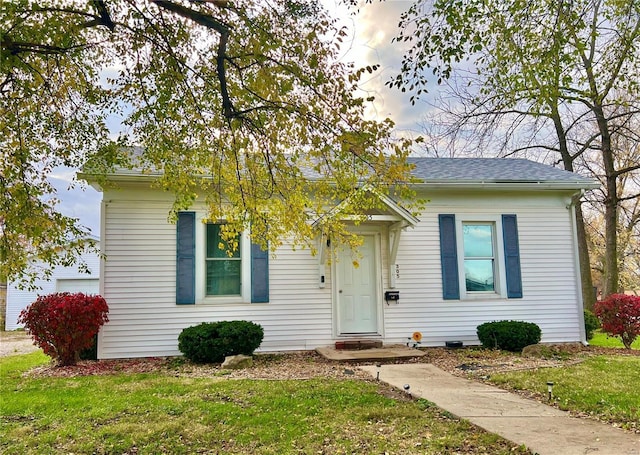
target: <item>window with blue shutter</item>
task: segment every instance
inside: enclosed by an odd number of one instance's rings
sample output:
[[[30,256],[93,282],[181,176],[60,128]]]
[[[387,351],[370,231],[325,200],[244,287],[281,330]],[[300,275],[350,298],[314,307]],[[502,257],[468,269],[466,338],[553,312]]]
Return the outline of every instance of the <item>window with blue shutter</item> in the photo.
[[[443,300],[457,300],[461,298],[485,296],[500,296],[508,298],[523,298],[517,223],[517,217],[513,214],[506,214],[499,217],[490,215],[464,216],[458,218],[453,214],[440,214],[439,221],[441,268],[443,288]],[[502,230],[503,252],[499,254],[497,242],[499,229]],[[459,271],[463,272],[464,284],[460,284]]]
[[[177,222],[177,244],[176,285],[176,304],[182,305],[187,304],[195,304],[195,277],[196,273],[195,268],[196,244],[195,235],[195,212],[179,212]]]
[[[264,303],[269,302],[269,264],[268,251],[262,251],[258,245],[250,244],[244,235],[232,250],[221,235],[221,224],[211,223],[198,227],[195,212],[179,212],[177,222],[176,305],[193,305],[197,301],[204,303]]]

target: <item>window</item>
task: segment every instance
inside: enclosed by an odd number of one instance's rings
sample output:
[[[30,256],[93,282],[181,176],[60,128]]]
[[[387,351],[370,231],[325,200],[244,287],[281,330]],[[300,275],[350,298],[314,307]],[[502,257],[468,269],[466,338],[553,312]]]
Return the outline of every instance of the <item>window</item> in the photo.
[[[455,300],[492,295],[503,298],[523,298],[517,222],[517,216],[512,214],[483,216],[471,215],[439,214],[440,247],[443,300]]]
[[[195,211],[179,212],[176,227],[176,305],[244,303],[269,303],[269,264],[268,251],[261,250],[260,246],[251,243],[248,233],[244,233],[238,237],[238,247],[229,255],[230,249],[224,240],[222,224],[203,223],[204,214],[197,216]]]
[[[464,256],[463,261],[466,292],[495,292],[495,233],[494,225],[489,223],[462,223],[463,241],[463,250]]]
[[[221,224],[206,224],[206,296],[218,296],[241,295],[241,281],[242,269],[241,250],[242,246],[240,241],[234,251],[231,247],[221,236]]]

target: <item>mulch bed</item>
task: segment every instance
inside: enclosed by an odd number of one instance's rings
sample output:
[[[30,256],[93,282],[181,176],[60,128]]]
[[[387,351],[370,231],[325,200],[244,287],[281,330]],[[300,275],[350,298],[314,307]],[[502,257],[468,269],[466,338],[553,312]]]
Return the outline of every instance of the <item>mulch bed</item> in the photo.
[[[179,357],[159,357],[113,360],[81,361],[75,366],[58,367],[53,364],[37,367],[26,373],[30,377],[70,377],[126,373],[166,372],[177,376],[222,377],[237,379],[307,379],[316,377],[346,378],[350,377],[367,378],[367,374],[361,372],[357,367],[374,362],[348,363],[339,363],[327,360],[313,351],[278,354],[256,354],[253,367],[240,370],[223,370],[219,364],[195,364]],[[498,351],[475,348],[449,349],[443,348],[424,348],[425,356],[411,360],[389,361],[384,363],[430,363],[457,376],[481,378],[497,372],[566,366],[578,363],[591,356],[598,355],[623,355],[640,356],[640,350],[630,350],[584,346],[576,344],[554,346],[555,355],[548,358],[529,357]]]

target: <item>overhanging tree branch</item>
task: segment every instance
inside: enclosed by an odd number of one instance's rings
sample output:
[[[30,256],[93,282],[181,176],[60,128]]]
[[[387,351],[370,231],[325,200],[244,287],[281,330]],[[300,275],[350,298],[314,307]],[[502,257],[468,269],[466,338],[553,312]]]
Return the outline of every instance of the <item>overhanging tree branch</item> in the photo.
[[[115,27],[115,24],[111,18],[109,13],[106,8],[105,2],[101,0],[92,0],[91,5],[97,10],[98,16],[93,20],[82,25],[85,27],[89,27],[102,25],[106,27],[111,31],[114,31]]]
[[[637,194],[629,195],[631,196],[620,197],[619,196],[618,201],[626,201],[640,198],[640,193],[635,193]],[[638,217],[634,217],[633,219],[638,219]]]
[[[92,46],[85,44],[65,47],[59,46],[42,44],[30,42],[17,42],[5,35],[0,40],[0,47],[13,55],[17,55],[25,53],[30,53],[46,55],[63,54],[73,50],[82,49]]]
[[[613,174],[614,177],[618,177],[624,174],[632,172],[636,170],[640,169],[640,165],[633,165],[635,166],[630,166],[625,168],[616,170]]]
[[[238,116],[230,97],[227,80],[225,63],[227,46],[230,33],[230,27],[217,19],[211,16],[169,1],[163,0],[150,0],[159,7],[177,14],[207,28],[214,30],[219,33],[220,37],[216,61],[217,76],[219,81],[222,100],[223,113],[228,120]],[[226,2],[212,2],[217,5],[221,3],[226,5]]]

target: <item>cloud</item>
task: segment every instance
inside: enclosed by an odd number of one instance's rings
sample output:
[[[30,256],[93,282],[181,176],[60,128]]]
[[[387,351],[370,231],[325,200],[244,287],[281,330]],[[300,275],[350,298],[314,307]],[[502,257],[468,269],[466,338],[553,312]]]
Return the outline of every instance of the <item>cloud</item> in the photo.
[[[68,168],[58,168],[49,178],[51,185],[55,188],[56,192],[55,196],[60,200],[56,207],[58,211],[66,216],[79,219],[81,225],[89,229],[91,234],[96,236],[100,236],[100,216],[101,194],[91,187],[83,183],[75,180],[75,176],[76,170]]]
[[[343,57],[344,61],[353,61],[358,68],[376,64],[380,67],[372,74],[366,73],[361,81],[362,97],[374,96],[375,100],[366,113],[373,119],[382,120],[388,117],[394,121],[400,134],[414,133],[419,130],[418,125],[419,121],[426,116],[430,108],[424,101],[417,101],[413,106],[410,101],[411,94],[385,85],[401,72],[402,57],[408,48],[407,43],[392,42],[399,32],[398,24],[402,13],[412,6],[413,1],[389,1],[361,4],[357,11],[349,10],[343,5],[336,4],[331,0],[326,0],[324,5],[340,19],[342,24],[350,30],[351,42],[346,45]]]

